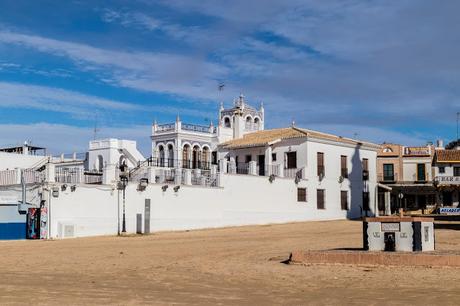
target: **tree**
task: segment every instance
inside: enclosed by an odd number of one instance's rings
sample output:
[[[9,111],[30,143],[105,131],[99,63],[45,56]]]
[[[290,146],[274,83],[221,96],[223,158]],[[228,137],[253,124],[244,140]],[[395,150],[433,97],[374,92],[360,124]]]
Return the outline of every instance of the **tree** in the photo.
[[[447,144],[445,148],[449,150],[451,149],[455,149],[456,147],[460,146],[460,139],[456,139],[458,140],[451,141],[451,142]]]

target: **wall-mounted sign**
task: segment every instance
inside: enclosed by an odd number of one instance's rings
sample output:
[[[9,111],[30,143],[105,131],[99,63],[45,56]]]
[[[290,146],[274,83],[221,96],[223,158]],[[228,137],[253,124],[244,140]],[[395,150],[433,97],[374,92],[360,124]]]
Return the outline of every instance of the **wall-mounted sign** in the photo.
[[[456,214],[454,215],[460,214],[460,208],[446,207],[441,207],[443,208],[439,208],[439,213],[442,214]]]
[[[405,147],[404,150],[404,155],[417,156],[425,156],[430,155],[430,151],[428,147]]]
[[[400,223],[381,223],[381,231],[384,232],[400,232]]]
[[[460,177],[456,176],[436,176],[435,179],[435,181],[439,183],[444,184],[460,185]]]

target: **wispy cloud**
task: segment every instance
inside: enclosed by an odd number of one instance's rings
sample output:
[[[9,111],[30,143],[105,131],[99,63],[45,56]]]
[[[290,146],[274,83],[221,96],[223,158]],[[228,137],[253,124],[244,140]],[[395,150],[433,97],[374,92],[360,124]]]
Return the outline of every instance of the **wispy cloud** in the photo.
[[[160,25],[160,22],[152,17],[140,12],[126,12],[118,11],[111,9],[107,8],[102,11],[101,17],[103,21],[110,23],[119,23],[126,27],[133,27],[143,29],[150,31],[157,29]]]
[[[77,115],[87,115],[92,114],[96,111],[101,109],[106,110],[127,111],[139,110],[143,108],[134,104],[115,101],[67,90],[56,88],[16,83],[0,82],[0,95],[3,99],[0,99],[0,108],[31,108],[72,114]]]
[[[0,43],[15,44],[35,49],[39,51],[69,58],[82,68],[104,74],[105,78],[120,86],[149,91],[172,94],[202,99],[212,99],[215,95],[210,93],[216,87],[218,77],[222,78],[227,72],[226,67],[203,59],[179,54],[117,51],[93,47],[85,44],[63,41],[32,35],[3,31],[0,35]]]

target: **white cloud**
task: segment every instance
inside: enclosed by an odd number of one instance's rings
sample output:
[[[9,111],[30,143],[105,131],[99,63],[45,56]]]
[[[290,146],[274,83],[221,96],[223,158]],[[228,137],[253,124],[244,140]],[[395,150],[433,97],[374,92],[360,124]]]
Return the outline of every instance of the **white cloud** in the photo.
[[[113,23],[117,22],[126,27],[132,27],[144,29],[151,31],[156,29],[160,26],[160,22],[154,18],[143,13],[139,12],[125,12],[117,11],[110,9],[104,9],[101,16],[102,20],[109,23]]]
[[[0,43],[15,44],[33,48],[39,51],[67,57],[86,69],[111,75],[112,82],[121,86],[143,90],[172,94],[202,99],[214,99],[213,92],[217,85],[217,78],[222,77],[227,73],[227,69],[220,65],[195,57],[176,54],[137,52],[129,52],[108,50],[94,47],[88,45],[46,38],[38,36],[2,31],[0,35]]]

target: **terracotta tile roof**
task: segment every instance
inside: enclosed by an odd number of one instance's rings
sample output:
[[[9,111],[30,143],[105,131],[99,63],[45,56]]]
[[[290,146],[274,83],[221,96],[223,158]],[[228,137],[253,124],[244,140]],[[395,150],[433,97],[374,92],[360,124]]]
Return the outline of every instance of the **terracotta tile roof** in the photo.
[[[377,149],[381,147],[376,144],[366,142],[362,142],[348,138],[306,129],[302,129],[294,127],[290,127],[288,128],[282,128],[269,130],[265,130],[252,133],[246,134],[242,138],[229,141],[222,144],[220,146],[225,149],[232,149],[265,146],[275,142],[287,139],[309,137],[329,140],[356,145],[357,144],[362,144],[371,146]]]
[[[460,150],[436,150],[435,156],[435,160],[438,162],[446,162],[444,163],[451,162],[460,162]]]
[[[229,149],[234,149],[238,148],[251,147],[264,146],[276,141],[280,140],[298,138],[307,137],[306,133],[297,129],[293,128],[281,128],[279,129],[265,130],[247,134],[244,135],[243,138],[235,139],[224,143],[220,145],[222,148]]]

